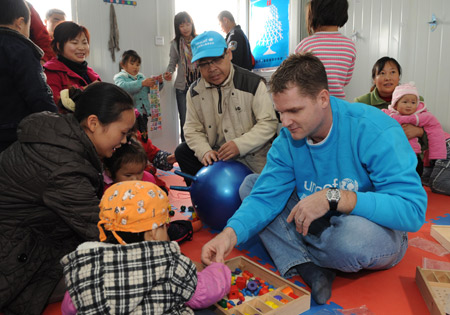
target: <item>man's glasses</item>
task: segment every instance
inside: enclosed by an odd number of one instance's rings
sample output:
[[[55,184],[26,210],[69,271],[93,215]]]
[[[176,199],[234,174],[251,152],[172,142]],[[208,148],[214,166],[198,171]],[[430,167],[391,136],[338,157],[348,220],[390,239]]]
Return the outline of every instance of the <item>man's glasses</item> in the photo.
[[[205,61],[205,62],[198,63],[198,67],[202,69],[210,69],[208,68],[212,65],[218,65],[221,63],[225,56],[225,52],[224,54],[218,57],[214,58],[209,61]]]

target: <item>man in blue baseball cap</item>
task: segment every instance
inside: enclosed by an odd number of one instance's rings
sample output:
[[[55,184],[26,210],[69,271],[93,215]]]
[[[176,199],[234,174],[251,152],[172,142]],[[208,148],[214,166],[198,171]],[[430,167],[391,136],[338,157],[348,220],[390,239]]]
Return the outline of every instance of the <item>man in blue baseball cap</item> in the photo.
[[[176,149],[175,156],[183,173],[194,175],[204,166],[209,165],[218,160],[236,160],[248,166],[253,172],[260,173],[265,165],[267,153],[276,134],[278,123],[270,96],[264,79],[256,74],[232,64],[232,52],[228,49],[224,38],[218,32],[208,31],[196,37],[191,43],[193,57],[191,62],[197,62],[202,77],[190,86],[187,96],[187,108],[186,121],[183,129],[186,142],[181,143]]]

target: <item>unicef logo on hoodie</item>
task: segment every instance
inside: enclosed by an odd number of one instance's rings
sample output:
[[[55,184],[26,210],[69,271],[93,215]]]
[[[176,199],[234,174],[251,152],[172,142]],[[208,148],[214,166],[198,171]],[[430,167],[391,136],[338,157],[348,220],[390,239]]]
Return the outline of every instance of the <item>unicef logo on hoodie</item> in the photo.
[[[352,180],[352,179],[347,178],[345,179],[344,179],[340,182],[339,187],[342,190],[344,190],[356,192],[358,191],[358,183],[356,180]]]

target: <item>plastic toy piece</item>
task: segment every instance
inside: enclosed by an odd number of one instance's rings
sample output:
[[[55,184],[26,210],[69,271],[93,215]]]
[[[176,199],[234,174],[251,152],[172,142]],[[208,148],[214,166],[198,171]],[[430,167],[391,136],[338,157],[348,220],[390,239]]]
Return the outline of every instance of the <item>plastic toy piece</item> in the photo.
[[[290,296],[288,295],[293,294],[293,291],[291,287],[287,287],[285,288],[280,291],[287,295]]]
[[[247,282],[245,278],[243,277],[237,277],[236,280],[236,286],[241,290],[242,290],[247,286]]]
[[[232,285],[230,289],[230,291],[228,295],[228,297],[230,300],[233,299],[238,299],[239,297],[239,289],[236,285]]]
[[[218,303],[222,308],[226,308],[227,306],[227,301],[224,299],[220,300]]]
[[[249,281],[247,284],[247,289],[253,292],[254,291],[258,288],[258,285],[256,281]]]
[[[293,293],[289,294],[290,297],[294,299],[296,299],[300,296],[298,296]]]
[[[169,212],[169,216],[171,217],[175,215],[175,211],[171,210]]]
[[[274,309],[278,308],[279,306],[273,302],[271,301],[266,301],[265,304]]]
[[[268,288],[264,287],[262,288],[260,289],[262,290],[260,290],[258,295],[263,295],[269,292]]]
[[[183,204],[180,208],[180,212],[185,212],[186,210],[186,206],[184,205]]]
[[[194,210],[193,206],[189,206],[188,209],[189,212],[194,212]]]

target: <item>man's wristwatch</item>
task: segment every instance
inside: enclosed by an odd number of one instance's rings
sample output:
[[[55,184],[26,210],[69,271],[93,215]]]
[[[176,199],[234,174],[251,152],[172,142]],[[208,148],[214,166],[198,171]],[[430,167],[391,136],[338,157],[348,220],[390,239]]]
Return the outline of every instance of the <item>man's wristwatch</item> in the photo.
[[[336,188],[331,188],[327,191],[326,196],[329,203],[329,209],[333,211],[337,210],[337,208],[341,195],[340,190]]]

